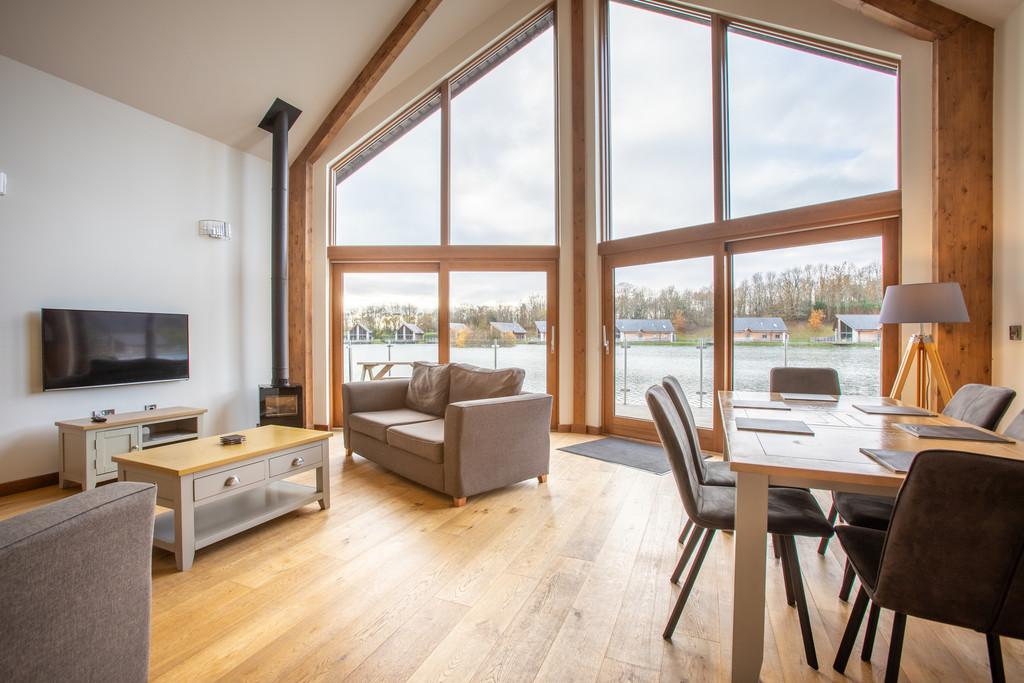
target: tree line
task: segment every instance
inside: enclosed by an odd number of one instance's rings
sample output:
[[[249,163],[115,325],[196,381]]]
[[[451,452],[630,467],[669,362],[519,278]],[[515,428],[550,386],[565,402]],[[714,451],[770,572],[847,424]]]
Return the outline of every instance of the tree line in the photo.
[[[525,300],[517,304],[493,305],[459,305],[451,311],[450,322],[464,324],[472,338],[490,337],[496,334],[490,326],[490,322],[515,322],[522,326],[531,337],[535,334],[535,321],[546,320],[546,296],[532,295]],[[378,339],[391,339],[402,322],[415,324],[427,334],[437,335],[437,310],[424,310],[410,304],[392,304],[372,304],[350,312],[346,312],[346,329],[350,330],[356,323],[363,325]]]

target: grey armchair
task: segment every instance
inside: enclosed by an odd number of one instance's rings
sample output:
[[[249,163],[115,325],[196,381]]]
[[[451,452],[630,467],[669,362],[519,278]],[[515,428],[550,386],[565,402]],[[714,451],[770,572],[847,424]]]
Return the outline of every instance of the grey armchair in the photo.
[[[343,385],[344,440],[347,454],[354,452],[400,475],[451,497],[456,507],[465,504],[467,497],[532,478],[545,482],[549,473],[552,397],[546,394],[524,393],[497,398],[459,401],[446,404],[442,417],[410,408],[407,404],[408,379],[395,379],[369,382],[351,382]]]
[[[33,510],[0,523],[0,639],[0,681],[147,681],[149,660],[152,538],[156,488],[150,484],[112,483]]]

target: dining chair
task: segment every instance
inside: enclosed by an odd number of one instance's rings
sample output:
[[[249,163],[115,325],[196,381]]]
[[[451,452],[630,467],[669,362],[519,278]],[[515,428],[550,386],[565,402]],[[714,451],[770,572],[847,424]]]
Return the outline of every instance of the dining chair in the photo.
[[[869,602],[871,611],[860,659],[870,661],[879,608],[895,611],[885,676],[887,683],[898,681],[906,618],[911,616],[972,629],[986,634],[993,681],[1004,681],[999,635],[1024,636],[1024,505],[1024,461],[957,451],[923,451],[914,459],[896,500],[888,531],[845,525],[836,526],[836,532],[861,584],[834,662],[835,670],[844,672]]]
[[[1007,426],[1002,433],[1009,438],[1019,441],[1024,441],[1024,410],[1022,410]]]
[[[769,391],[781,393],[798,393],[836,395],[841,393],[838,372],[832,368],[792,367],[775,367],[770,370],[769,381]]]
[[[989,430],[994,431],[1017,393],[1011,389],[978,384],[966,384],[957,391],[943,411],[943,415]],[[866,527],[884,531],[887,527],[892,514],[893,499],[863,494],[838,492],[833,494],[833,504],[829,513],[829,520],[834,524],[839,517],[848,525]],[[853,574],[851,569],[847,567],[839,596],[844,600],[848,599],[852,584]],[[827,548],[827,539],[819,543],[819,554],[824,554]],[[1017,427],[1024,432],[1024,423]]]
[[[696,550],[693,562],[663,633],[665,639],[670,640],[717,531],[733,531],[735,527],[735,487],[711,486],[701,484],[695,464],[700,459],[694,456],[680,416],[665,387],[654,385],[647,390],[645,397],[661,441],[667,455],[684,509],[695,528],[683,552],[683,567]],[[771,488],[768,493],[768,532],[779,536],[782,542],[783,575],[788,598],[791,594],[797,608],[807,662],[814,669],[818,666],[794,536],[822,537],[832,535],[832,529],[813,497],[807,490],[788,488]]]

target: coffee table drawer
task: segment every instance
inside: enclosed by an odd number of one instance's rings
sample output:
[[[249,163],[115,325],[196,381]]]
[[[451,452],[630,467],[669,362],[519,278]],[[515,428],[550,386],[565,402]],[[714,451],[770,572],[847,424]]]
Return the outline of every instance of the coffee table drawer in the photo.
[[[307,449],[270,458],[269,463],[269,474],[271,478],[285,473],[292,470],[320,464],[322,460],[321,449],[319,445]]]
[[[194,480],[194,500],[198,501],[262,481],[266,478],[264,460],[239,467],[219,472],[215,474],[198,477]]]

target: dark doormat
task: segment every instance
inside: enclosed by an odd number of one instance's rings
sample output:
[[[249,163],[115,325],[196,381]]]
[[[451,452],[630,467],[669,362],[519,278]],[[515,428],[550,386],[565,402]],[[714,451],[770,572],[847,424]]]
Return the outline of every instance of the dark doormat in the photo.
[[[670,465],[662,446],[624,439],[610,437],[593,441],[560,448],[558,450],[639,469],[661,475],[670,471]]]

